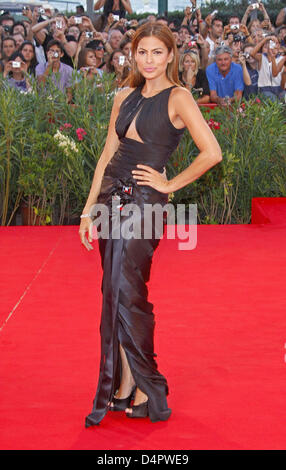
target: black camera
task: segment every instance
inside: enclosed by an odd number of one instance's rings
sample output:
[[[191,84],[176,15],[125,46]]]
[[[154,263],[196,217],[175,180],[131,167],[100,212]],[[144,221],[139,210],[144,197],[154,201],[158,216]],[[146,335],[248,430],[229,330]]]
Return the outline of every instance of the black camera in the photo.
[[[245,41],[245,36],[238,34],[239,35],[234,35],[233,40],[233,42],[241,42]]]

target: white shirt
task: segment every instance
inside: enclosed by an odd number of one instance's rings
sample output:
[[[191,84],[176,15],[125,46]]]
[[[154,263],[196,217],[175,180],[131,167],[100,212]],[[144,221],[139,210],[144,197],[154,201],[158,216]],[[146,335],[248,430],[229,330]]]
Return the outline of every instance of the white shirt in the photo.
[[[258,87],[273,86],[280,86],[281,84],[282,75],[282,71],[275,77],[272,76],[272,62],[269,62],[267,56],[263,52],[262,57],[261,66],[259,71],[257,72],[259,73],[258,80]],[[279,56],[275,58],[276,64],[278,64],[282,59],[283,61],[283,57]]]
[[[206,40],[210,45],[210,49],[208,57],[210,58],[212,55],[215,48],[215,42],[208,36],[207,35]]]

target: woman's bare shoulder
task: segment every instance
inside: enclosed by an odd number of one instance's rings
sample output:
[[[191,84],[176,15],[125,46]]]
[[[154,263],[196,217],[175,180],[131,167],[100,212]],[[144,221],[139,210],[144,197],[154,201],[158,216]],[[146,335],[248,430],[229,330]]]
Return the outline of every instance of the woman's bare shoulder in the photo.
[[[195,102],[193,97],[190,91],[186,88],[182,86],[177,86],[172,89],[171,96],[171,101],[174,106],[178,109],[182,108],[180,107],[185,107],[186,103],[190,104],[194,104]]]
[[[125,87],[121,89],[116,93],[115,98],[117,105],[120,106],[123,101],[136,89],[134,88],[129,87]]]
[[[172,91],[171,95],[176,99],[186,99],[187,96],[192,96],[189,90],[186,88],[182,86],[177,86],[173,88]]]

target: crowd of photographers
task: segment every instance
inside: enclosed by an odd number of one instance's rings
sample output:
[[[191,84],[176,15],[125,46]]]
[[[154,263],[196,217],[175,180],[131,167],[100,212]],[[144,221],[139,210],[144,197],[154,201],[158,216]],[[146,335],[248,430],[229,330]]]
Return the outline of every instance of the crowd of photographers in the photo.
[[[0,72],[4,78],[4,83],[23,92],[29,92],[33,81],[45,86],[47,79],[52,79],[56,87],[66,94],[68,101],[72,102],[72,92],[74,84],[80,86],[81,80],[93,80],[96,84],[105,78],[105,73],[114,74],[114,86],[119,89],[128,75],[131,59],[130,51],[132,37],[137,27],[146,21],[161,22],[169,26],[173,33],[179,53],[179,76],[183,85],[190,89],[198,103],[216,103],[221,106],[226,106],[233,101],[261,94],[272,100],[285,100],[286,68],[286,8],[281,9],[273,25],[262,2],[247,6],[243,19],[233,14],[225,25],[220,17],[219,12],[215,11],[203,18],[200,9],[196,9],[195,5],[185,8],[183,22],[177,19],[152,15],[141,21],[125,19],[127,13],[132,13],[130,0],[98,0],[94,7],[96,12],[92,19],[87,15],[82,6],[77,6],[75,15],[68,17],[56,11],[48,4],[43,4],[43,8],[23,8],[23,21],[16,21],[8,11],[2,11],[0,18]],[[97,11],[103,6],[103,13]]]

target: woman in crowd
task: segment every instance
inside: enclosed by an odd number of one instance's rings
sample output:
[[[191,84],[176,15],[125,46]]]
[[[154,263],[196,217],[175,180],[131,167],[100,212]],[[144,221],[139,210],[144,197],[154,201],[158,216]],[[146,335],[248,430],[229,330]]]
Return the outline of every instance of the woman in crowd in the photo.
[[[84,77],[90,80],[95,78],[96,77],[102,77],[103,72],[101,69],[97,68],[97,64],[96,51],[92,49],[87,48],[83,48],[80,52],[78,58],[78,69],[82,73]]]
[[[86,46],[90,48],[91,48],[95,51],[96,63],[96,67],[101,70],[104,71],[105,71],[106,67],[105,60],[105,50],[104,43],[101,41],[103,40],[94,40],[91,45],[90,43]]]
[[[243,73],[243,77],[244,85],[247,86],[251,86],[251,80],[247,67],[246,59],[244,54],[242,51],[243,45],[243,41],[239,40],[236,40],[236,37],[234,37],[234,40],[232,40],[230,47],[232,51],[233,55],[232,56],[232,62],[237,63],[235,64],[241,65]],[[240,39],[239,36],[238,39]]]
[[[35,47],[33,43],[29,41],[24,41],[20,47],[19,50],[22,54],[26,62],[27,66],[27,70],[28,74],[35,76],[35,70],[38,63],[37,60],[35,51]]]
[[[7,79],[7,82],[9,86],[17,89],[24,92],[30,91],[31,87],[29,81],[27,77],[27,64],[25,59],[21,52],[15,51],[9,58],[9,60],[5,64],[4,68],[3,77]]]
[[[123,55],[129,60],[131,55],[131,44],[132,44],[131,40],[132,39],[127,36],[128,37],[124,37],[120,43],[120,50],[121,50]]]
[[[271,26],[271,22],[268,14],[262,2],[253,2],[247,7],[244,15],[240,23],[246,26],[247,24],[248,18],[251,13],[255,10],[260,10],[263,15],[263,19],[262,23],[266,21],[270,28]],[[260,21],[257,17],[249,22],[248,27],[249,32],[251,33],[253,29],[263,27]],[[253,5],[256,3],[258,4],[258,8],[253,9]]]
[[[97,64],[97,68],[101,68],[101,69],[105,70],[105,56],[108,55],[108,51],[112,52],[112,50],[108,48],[108,44],[103,37],[102,33],[98,32],[93,32],[87,35],[85,31],[80,34],[79,39],[77,45],[77,49],[75,54],[74,61],[75,66],[77,66],[79,53],[80,53],[81,49],[85,48],[94,49],[96,53]]]
[[[103,13],[106,18],[108,18],[110,14],[117,15],[121,18],[125,18],[126,14],[126,12],[130,14],[132,14],[133,11],[131,5],[130,0],[98,0],[94,5],[94,10],[98,10],[103,7]]]
[[[231,48],[232,52],[232,62],[234,62],[240,64],[240,62],[239,58],[242,48],[243,43],[240,39],[240,37],[235,37],[230,43],[228,40],[229,47]]]
[[[255,58],[251,55],[255,45],[247,44],[246,43],[243,47],[243,53],[245,58],[247,70],[252,84],[248,85],[246,83],[243,93],[243,97],[248,100],[252,95],[257,95],[258,91],[258,64]]]
[[[115,74],[116,86],[116,87],[120,87],[124,81],[127,77],[129,72],[128,64],[125,57],[120,49],[116,50],[114,50],[110,55],[107,61],[106,68],[107,73],[111,73]]]
[[[198,94],[197,103],[208,103],[210,100],[210,94],[208,82],[205,71],[200,68],[200,60],[198,52],[194,50],[189,50],[191,51],[187,51],[180,56],[179,65],[179,77],[184,86],[194,93]]]
[[[276,36],[267,36],[255,46],[251,52],[252,57],[258,62],[258,91],[271,100],[274,101],[281,99],[285,96],[285,91],[282,89],[281,84],[282,76],[281,65],[285,58],[279,54],[280,45]]]

